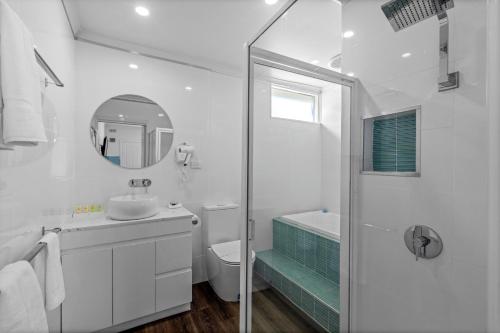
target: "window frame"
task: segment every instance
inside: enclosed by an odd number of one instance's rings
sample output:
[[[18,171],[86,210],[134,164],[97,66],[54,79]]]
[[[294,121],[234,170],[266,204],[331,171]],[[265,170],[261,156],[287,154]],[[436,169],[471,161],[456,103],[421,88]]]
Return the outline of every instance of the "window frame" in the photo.
[[[275,83],[271,83],[270,88],[269,102],[270,104],[270,119],[276,119],[303,123],[314,124],[320,124],[321,120],[321,94],[322,92],[320,88],[316,89],[311,88],[309,89],[289,84]],[[294,93],[314,97],[314,121],[310,121],[283,117],[273,116],[272,100],[273,98],[273,89],[276,89]]]
[[[363,116],[361,119],[361,148],[360,175],[366,175],[391,176],[402,177],[421,177],[421,105],[417,105],[388,112],[384,112],[378,115]],[[381,171],[365,170],[366,151],[365,148],[367,142],[365,139],[365,124],[367,120],[372,120],[387,118],[403,113],[408,113],[411,112],[415,112],[416,120],[416,132],[415,171],[408,172],[398,171],[386,171],[388,172]],[[373,137],[369,140],[373,145]],[[370,154],[368,158],[373,159],[372,154]]]

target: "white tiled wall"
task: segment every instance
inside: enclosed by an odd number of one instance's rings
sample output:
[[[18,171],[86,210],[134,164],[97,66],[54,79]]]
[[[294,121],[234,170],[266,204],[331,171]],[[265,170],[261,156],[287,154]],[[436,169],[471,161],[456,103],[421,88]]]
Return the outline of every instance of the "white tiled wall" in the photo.
[[[306,211],[317,210],[321,209],[321,133],[319,124],[282,119],[271,118],[271,82],[258,80],[254,87],[254,136],[253,145],[254,149],[253,164],[253,204],[251,208],[253,217],[256,222],[256,232],[254,248],[260,250],[272,248],[272,218],[277,216]]]
[[[488,114],[486,104],[486,71],[485,62],[486,42],[486,1],[455,0],[455,9],[448,11],[450,22],[450,71],[460,70],[461,88],[440,94],[437,90],[438,64],[438,22],[436,18],[429,19],[395,34],[379,7],[386,1],[352,0],[343,6],[343,30],[353,30],[356,34],[353,38],[345,40],[343,50],[343,71],[355,73],[362,85],[358,114],[352,119],[417,105],[422,105],[421,160],[421,177],[415,178],[360,175],[355,176],[354,215],[356,270],[355,280],[354,319],[355,331],[381,332],[444,331],[452,332],[469,331],[480,332],[486,329],[487,297],[486,288],[488,173]],[[403,240],[404,230],[414,224],[428,225],[438,231],[444,241],[444,251],[437,259],[416,261],[414,256],[407,250]],[[356,144],[354,153],[359,157],[361,145]],[[401,58],[404,52],[412,52],[411,58]]]
[[[150,192],[158,195],[164,204],[176,199],[201,217],[201,206],[206,203],[231,201],[239,203],[241,195],[242,99],[241,79],[194,68],[151,59],[74,41],[60,0],[9,0],[11,4],[33,33],[40,52],[65,84],[64,88],[49,86],[46,90],[44,100],[44,114],[52,143],[35,148],[25,148],[10,152],[0,151],[0,245],[4,245],[15,234],[21,234],[21,242],[2,249],[0,264],[18,257],[35,242],[42,225],[55,224],[67,219],[75,205],[105,202],[112,195],[125,193],[128,189],[127,183],[130,178],[151,178],[153,183]],[[201,164],[201,170],[189,170],[189,181],[180,182],[180,169],[174,159],[173,150],[157,165],[141,170],[125,170],[113,165],[99,156],[91,145],[89,127],[93,113],[101,103],[118,94],[139,94],[156,101],[168,114],[174,126],[174,146],[182,142],[188,142],[196,147],[195,157]],[[204,259],[201,238],[201,226],[194,229],[193,254],[193,282],[205,280]],[[127,66],[132,62],[140,66],[135,72]],[[36,230],[29,238],[21,229]],[[189,92],[185,90],[186,85],[194,89]]]
[[[340,148],[341,107],[340,88],[332,85],[322,89],[321,123],[310,123],[299,121],[271,118],[271,82],[262,80],[255,80],[254,100],[253,181],[252,214],[256,224],[256,232],[254,248],[258,251],[272,248],[272,218],[282,215],[324,209],[339,213],[340,207]]]
[[[72,205],[74,174],[74,117],[75,103],[74,42],[60,1],[54,0],[31,1],[27,0],[7,0],[8,4],[14,9],[32,33],[38,50],[64,83],[64,89],[51,85],[45,89],[43,100],[44,120],[50,142],[36,147],[17,148],[13,151],[0,151],[0,245],[12,239],[12,235],[16,235],[25,231],[35,230],[35,238],[40,236],[41,225],[51,220],[58,220]],[[33,244],[34,239],[26,237],[26,246],[14,246],[22,251]]]
[[[105,202],[109,196],[127,192],[129,178],[150,178],[152,182],[150,192],[158,195],[164,204],[176,200],[201,217],[201,206],[206,203],[233,202],[239,203],[241,194],[242,100],[241,80],[233,77],[133,55],[84,43],[76,42],[77,67],[76,146],[78,150],[76,156],[76,203]],[[174,130],[174,147],[183,142],[194,145],[196,150],[192,159],[201,162],[201,169],[188,169],[188,181],[182,183],[180,164],[176,163],[173,149],[168,154],[159,164],[140,170],[130,170],[119,168],[100,157],[89,142],[89,123],[96,109],[107,99],[120,94],[135,94],[144,96],[158,103],[170,117]],[[201,229],[200,224],[194,229],[193,242],[193,282],[205,280]],[[132,62],[140,66],[136,71],[127,66]],[[186,86],[192,87],[192,91],[185,91]]]

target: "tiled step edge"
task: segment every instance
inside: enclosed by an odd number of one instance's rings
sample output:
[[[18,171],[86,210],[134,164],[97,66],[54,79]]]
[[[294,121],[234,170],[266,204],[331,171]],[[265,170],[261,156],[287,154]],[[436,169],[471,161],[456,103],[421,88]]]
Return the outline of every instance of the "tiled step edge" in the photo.
[[[280,272],[276,269],[272,267],[262,260],[257,257],[255,268],[255,272],[263,279],[301,310],[322,327],[328,331],[334,333],[339,332],[339,313],[335,308],[327,304],[315,295],[309,292]]]

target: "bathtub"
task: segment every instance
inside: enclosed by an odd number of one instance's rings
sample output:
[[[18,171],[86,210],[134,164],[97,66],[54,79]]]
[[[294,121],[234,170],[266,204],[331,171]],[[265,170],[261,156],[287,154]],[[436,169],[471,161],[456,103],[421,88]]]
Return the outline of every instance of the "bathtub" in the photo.
[[[307,212],[282,216],[281,218],[290,224],[311,232],[333,240],[340,241],[340,215],[331,212],[315,211]]]

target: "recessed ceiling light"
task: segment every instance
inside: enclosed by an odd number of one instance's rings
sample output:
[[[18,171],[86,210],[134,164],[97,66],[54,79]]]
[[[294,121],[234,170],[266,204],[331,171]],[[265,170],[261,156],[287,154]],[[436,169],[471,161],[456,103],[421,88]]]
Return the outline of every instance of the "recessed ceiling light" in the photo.
[[[130,65],[129,63],[129,68],[134,69],[138,69],[138,65],[133,63],[131,63]]]
[[[354,76],[354,73],[353,72],[349,72],[345,75],[352,77]]]
[[[317,59],[313,60],[312,59],[311,64],[315,65],[319,64],[319,60],[315,60]]]
[[[135,9],[136,13],[141,16],[143,16],[145,17],[150,15],[150,12],[148,8],[141,6],[137,6]]]
[[[347,30],[349,31],[345,31],[343,34],[343,37],[346,38],[350,38],[354,36],[355,35],[354,31],[351,30]]]
[[[409,52],[405,52],[407,53],[404,53],[400,56],[403,58],[407,58],[411,57],[412,54]]]
[[[265,3],[268,5],[273,5],[277,3],[279,1],[277,0],[265,0]]]
[[[158,113],[158,117],[164,117],[164,114],[162,113]]]
[[[123,114],[119,114],[118,116],[119,118],[123,118],[125,116]]]
[[[185,89],[187,91],[191,91],[193,88],[189,86],[186,86]]]

